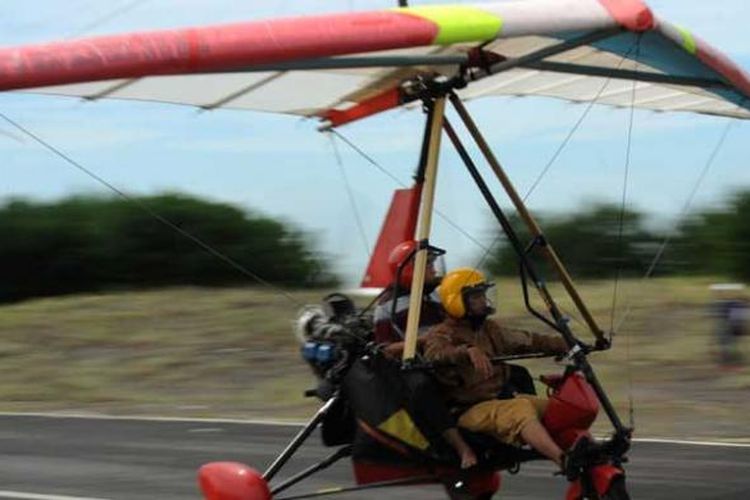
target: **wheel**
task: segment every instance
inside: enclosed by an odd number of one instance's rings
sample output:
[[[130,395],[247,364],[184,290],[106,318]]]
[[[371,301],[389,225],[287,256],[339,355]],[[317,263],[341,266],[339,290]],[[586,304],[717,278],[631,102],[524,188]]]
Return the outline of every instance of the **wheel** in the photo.
[[[199,483],[205,500],[271,500],[272,497],[267,483],[259,472],[243,464],[232,462],[212,462],[202,466],[199,471]]]
[[[630,500],[630,497],[627,491],[625,482],[625,478],[623,476],[619,476],[612,481],[608,490],[601,498],[601,500]]]
[[[446,488],[446,492],[450,500],[492,500],[494,494],[488,493],[478,495],[472,495],[469,493],[463,492],[459,493],[454,491],[453,492]]]

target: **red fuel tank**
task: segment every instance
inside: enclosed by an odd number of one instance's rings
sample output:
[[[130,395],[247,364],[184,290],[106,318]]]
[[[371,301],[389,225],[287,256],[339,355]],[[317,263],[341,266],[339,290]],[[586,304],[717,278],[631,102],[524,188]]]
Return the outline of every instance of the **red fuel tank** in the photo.
[[[549,397],[549,403],[543,419],[543,424],[550,434],[554,435],[570,429],[588,429],[595,420],[599,410],[599,403],[593,390],[581,373],[576,372],[569,376],[565,380]]]

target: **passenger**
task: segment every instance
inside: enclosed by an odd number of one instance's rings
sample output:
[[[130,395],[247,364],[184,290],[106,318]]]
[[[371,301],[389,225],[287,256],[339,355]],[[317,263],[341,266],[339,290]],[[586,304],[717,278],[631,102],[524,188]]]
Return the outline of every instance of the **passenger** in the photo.
[[[374,315],[375,327],[374,337],[376,342],[384,345],[384,350],[387,355],[397,359],[402,356],[404,345],[403,337],[406,327],[417,242],[408,240],[396,246],[388,257],[393,281],[386,293],[377,304]],[[419,427],[441,436],[458,454],[462,468],[468,468],[476,465],[477,459],[472,449],[464,440],[455,425],[455,421],[449,412],[434,380],[426,374],[414,371],[406,379],[410,394],[409,409]],[[424,333],[433,325],[440,323],[444,318],[444,313],[435,290],[441,279],[435,268],[435,260],[443,253],[429,250],[426,269],[424,290],[419,325],[420,334]],[[397,282],[399,267],[402,272]],[[422,344],[419,338],[418,347]]]
[[[479,271],[468,268],[460,268],[447,274],[437,290],[448,317],[442,323],[432,328],[424,340],[425,357],[434,362],[447,364],[445,368],[437,370],[437,377],[447,395],[448,404],[463,410],[458,420],[458,426],[476,432],[488,433],[505,443],[515,445],[528,444],[564,469],[565,454],[552,439],[540,422],[548,400],[526,395],[517,395],[508,399],[496,399],[505,386],[508,371],[503,363],[494,364],[490,361],[492,357],[530,352],[565,353],[568,349],[563,337],[545,335],[506,328],[487,316],[495,312],[486,293],[492,286]]]
[[[374,314],[374,338],[376,343],[387,345],[386,352],[393,357],[401,357],[404,345],[403,338],[405,332],[410,302],[410,291],[414,270],[414,260],[418,244],[414,240],[403,242],[396,246],[390,253],[388,262],[392,277],[392,283],[381,298],[376,306]],[[421,335],[425,333],[430,327],[443,321],[445,314],[435,289],[440,283],[441,278],[435,266],[436,260],[443,253],[428,249],[428,254],[419,324],[419,332],[418,347],[422,341]],[[401,273],[396,282],[399,267],[401,267]]]

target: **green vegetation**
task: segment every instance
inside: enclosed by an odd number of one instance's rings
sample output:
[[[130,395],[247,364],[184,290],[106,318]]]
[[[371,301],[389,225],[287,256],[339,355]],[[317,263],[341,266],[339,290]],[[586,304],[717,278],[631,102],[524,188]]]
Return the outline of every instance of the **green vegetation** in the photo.
[[[296,304],[274,292],[255,289],[180,288],[136,293],[114,293],[33,300],[0,308],[3,331],[0,341],[0,411],[59,411],[211,417],[304,419],[316,410],[317,402],[302,397],[302,392],[313,385],[313,375],[300,359],[297,342],[291,333],[291,322],[301,304],[317,302],[325,291],[292,291]],[[714,364],[712,323],[706,312],[709,279],[668,279],[646,281],[624,280],[619,286],[616,323],[632,305],[630,314],[615,339],[614,350],[592,355],[594,366],[626,422],[628,397],[632,393],[639,436],[664,435],[682,438],[747,438],[747,416],[750,411],[750,370],[723,372]],[[500,315],[507,323],[543,330],[541,324],[525,315],[517,281],[501,280],[497,286]],[[582,292],[604,329],[609,329],[612,294],[612,282],[595,281],[580,284]],[[535,374],[560,371],[550,360],[528,363]],[[591,339],[583,324],[572,323],[583,339]],[[750,339],[743,339],[745,353],[750,357]],[[599,429],[607,429],[605,418],[600,416]],[[572,304],[561,300],[562,306],[572,313]]]
[[[556,216],[540,216],[540,223],[546,237],[552,244],[573,275],[588,278],[612,278],[619,266],[621,276],[639,277],[645,274],[667,235],[649,227],[650,220],[645,214],[630,210],[621,213],[620,206],[601,204],[585,207],[574,213]],[[750,279],[750,226],[747,222],[750,218],[750,191],[734,194],[725,207],[695,213],[681,224],[669,237],[670,241],[653,274],[657,276],[672,276],[687,275],[720,276],[726,279]],[[487,267],[490,272],[501,275],[516,275],[518,271],[517,259],[511,246],[505,243],[492,255]],[[553,277],[537,250],[530,254],[545,276]],[[519,232],[522,243],[531,241],[528,232],[521,229],[523,225],[517,218],[512,221]]]
[[[700,212],[682,224],[675,244],[670,253],[671,260],[680,264],[675,270],[683,274],[696,274],[702,271],[707,271],[711,273],[746,280],[750,280],[750,207],[750,192],[742,192],[731,197],[728,207]]]
[[[229,205],[205,201],[183,195],[171,194],[127,200],[107,198],[76,197],[49,204],[13,200],[0,208],[0,230],[5,238],[0,250],[0,302],[10,302],[33,297],[171,286],[223,286],[245,284],[248,276],[221,257],[212,253],[195,240],[200,240],[252,274],[274,284],[301,287],[326,287],[337,282],[328,262],[317,254],[304,234],[279,221],[243,211]],[[612,205],[592,205],[571,214],[541,217],[540,225],[573,275],[585,278],[604,279],[613,277],[618,267],[622,277],[642,277],[661,246],[665,234],[651,228],[647,215]],[[750,192],[735,194],[725,208],[698,212],[678,227],[654,274],[658,276],[707,275],[735,279],[750,279]],[[507,243],[491,255],[487,267],[492,274],[507,276],[517,274],[517,258]],[[536,249],[530,253],[544,276],[554,277]],[[524,243],[530,238],[517,219],[513,221]]]
[[[290,324],[301,304],[316,303],[325,292],[308,288],[334,286],[331,272],[302,234],[273,219],[243,212],[233,207],[176,195],[139,198],[136,203],[102,198],[74,198],[47,205],[14,200],[0,209],[0,228],[5,238],[0,250],[0,301],[8,302],[42,296],[69,295],[61,298],[37,299],[0,307],[0,411],[63,411],[188,416],[302,418],[314,411],[317,403],[301,396],[314,383],[312,375],[301,361]],[[748,438],[750,370],[722,372],[715,363],[713,327],[707,309],[711,281],[750,277],[750,193],[737,194],[725,208],[698,213],[679,228],[652,281],[639,281],[664,238],[649,228],[645,215],[630,211],[623,213],[622,236],[619,207],[593,206],[572,215],[541,220],[546,234],[576,277],[597,279],[582,283],[581,291],[605,331],[626,318],[616,337],[614,350],[592,356],[597,372],[626,421],[631,397],[634,403],[637,431],[642,435],[666,435],[684,438]],[[147,212],[156,213],[267,280],[287,287],[292,299],[266,289],[226,287],[248,282],[247,277],[177,232],[164,226]],[[540,330],[544,327],[525,312],[517,280],[502,279],[498,287],[500,315],[508,323]],[[516,259],[504,246],[493,257],[489,266],[496,275],[516,274]],[[611,317],[614,267],[623,269],[613,321]],[[535,373],[560,370],[548,361],[528,362]],[[580,320],[573,322],[582,339],[590,338]],[[574,305],[562,299],[562,309],[573,313]],[[742,339],[747,358],[750,339]]]
[[[552,244],[573,275],[594,278],[605,278],[613,276],[618,263],[624,275],[643,275],[649,264],[649,258],[656,252],[657,238],[644,229],[645,215],[632,211],[626,211],[622,216],[622,235],[620,235],[620,208],[612,205],[597,205],[586,207],[578,212],[558,217],[542,217],[540,223],[546,237]],[[494,254],[488,265],[490,272],[503,275],[518,275],[518,259],[510,244],[505,244]],[[539,251],[534,251],[531,255],[544,276],[553,277],[544,259],[539,258]],[[519,219],[514,219],[513,226],[518,229],[521,242],[530,242],[530,235]]]
[[[0,231],[3,235],[3,243],[0,247],[0,301],[12,301],[31,297],[57,295],[75,292],[159,287],[181,285],[222,286],[247,282],[248,277],[189,238],[166,225],[165,220],[218,251],[252,273],[258,274],[271,283],[299,286],[331,285],[334,281],[325,262],[318,258],[302,234],[271,218],[246,213],[228,205],[208,202],[181,195],[162,195],[135,199],[135,203],[119,199],[79,197],[48,204],[13,201],[0,208]]]

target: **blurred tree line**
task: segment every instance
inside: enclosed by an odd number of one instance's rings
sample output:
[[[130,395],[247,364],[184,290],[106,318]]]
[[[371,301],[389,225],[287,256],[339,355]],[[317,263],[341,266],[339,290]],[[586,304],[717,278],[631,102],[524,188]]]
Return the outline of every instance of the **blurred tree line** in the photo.
[[[121,199],[75,197],[53,203],[36,203],[25,201],[11,201],[0,208],[0,234],[4,235],[0,249],[0,301],[12,301],[31,297],[110,289],[190,285],[213,286],[253,283],[252,279],[157,219],[135,204]],[[303,234],[272,218],[247,213],[228,205],[209,202],[183,195],[169,194],[135,199],[137,203],[174,224],[269,282],[282,285],[305,286],[331,285],[336,281],[324,260],[314,252],[311,244]]]
[[[734,194],[725,206],[695,213],[684,220],[670,234],[656,228],[645,214],[631,210],[621,211],[620,206],[603,204],[589,206],[574,213],[558,216],[540,216],[538,220],[546,236],[574,276],[586,278],[606,278],[614,276],[618,266],[622,277],[643,277],[668,236],[669,242],[652,275],[713,275],[736,279],[750,280],[750,191]],[[502,235],[502,244],[491,255],[487,264],[488,271],[500,275],[513,275],[519,273],[518,260],[513,250]],[[535,264],[549,280],[554,278],[540,252],[536,250],[530,254]],[[530,235],[518,217],[512,217],[512,222],[524,244],[530,243]]]

